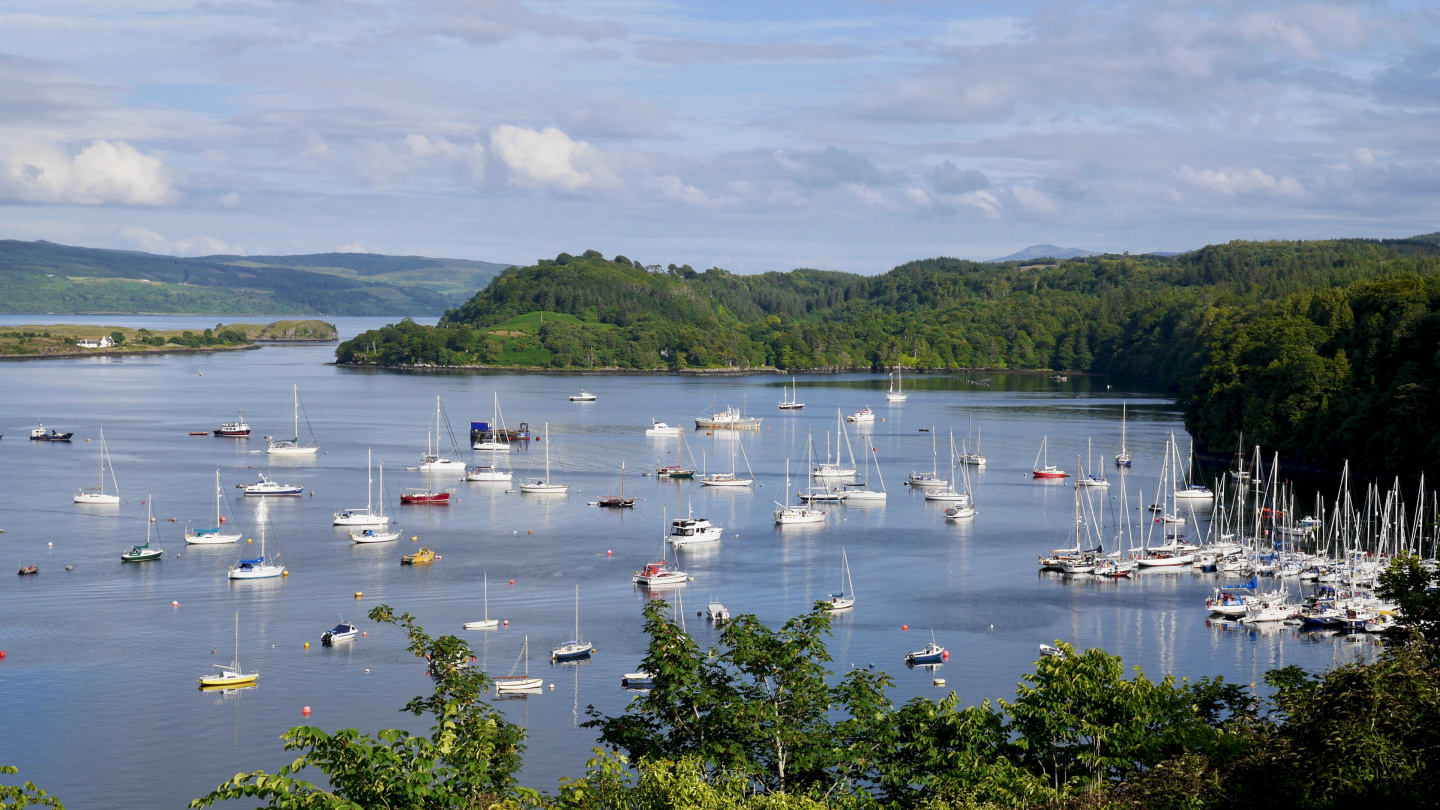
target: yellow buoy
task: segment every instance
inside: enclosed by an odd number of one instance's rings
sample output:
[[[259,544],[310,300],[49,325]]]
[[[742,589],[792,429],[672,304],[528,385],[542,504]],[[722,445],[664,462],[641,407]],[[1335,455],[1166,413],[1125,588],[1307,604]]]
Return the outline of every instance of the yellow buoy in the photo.
[[[354,598],[358,599],[362,598],[363,594],[361,591],[357,591],[355,592],[354,593]]]
[[[307,641],[308,642],[304,642],[304,647],[305,649],[309,649],[311,644]]]

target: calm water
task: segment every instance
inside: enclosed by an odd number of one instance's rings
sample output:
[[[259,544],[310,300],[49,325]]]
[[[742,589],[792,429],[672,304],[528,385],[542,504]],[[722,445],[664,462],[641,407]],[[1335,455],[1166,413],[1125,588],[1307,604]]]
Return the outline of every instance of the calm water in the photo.
[[[1050,460],[1070,470],[1092,436],[1097,456],[1110,457],[1118,447],[1121,402],[1128,399],[1134,468],[1123,479],[1128,492],[1152,488],[1165,435],[1182,430],[1176,408],[1156,392],[1085,378],[1058,385],[1032,375],[995,375],[988,389],[951,378],[922,377],[909,403],[886,405],[882,377],[851,375],[800,377],[804,412],[781,415],[774,406],[789,379],[388,374],[332,368],[327,347],[269,347],[251,352],[0,364],[0,561],[39,565],[39,577],[0,577],[0,710],[7,719],[0,756],[75,808],[178,808],[234,773],[288,763],[278,739],[285,728],[306,722],[327,728],[425,727],[396,709],[431,684],[396,632],[362,620],[380,601],[413,613],[430,632],[463,634],[491,673],[508,673],[528,633],[531,664],[555,689],[501,706],[531,731],[524,781],[543,790],[580,771],[595,738],[578,725],[588,704],[617,713],[629,699],[618,681],[644,654],[640,612],[646,597],[630,585],[631,571],[660,553],[663,515],[689,509],[726,527],[722,544],[680,558],[695,580],[681,591],[690,631],[705,643],[717,636],[696,614],[711,597],[777,624],[839,586],[841,546],[848,552],[859,604],[834,622],[835,670],[874,663],[896,678],[895,700],[941,696],[927,671],[905,669],[902,656],[934,635],[953,655],[941,673],[966,701],[1009,695],[1043,643],[1057,638],[1122,654],[1152,677],[1218,675],[1247,682],[1279,665],[1330,666],[1369,645],[1287,630],[1245,633],[1209,628],[1201,603],[1215,579],[1189,573],[1145,574],[1133,581],[1091,582],[1035,573],[1036,553],[1068,543],[1073,500],[1070,487],[1032,482],[1029,471],[1043,436],[1050,436]],[[469,420],[487,419],[497,390],[508,424],[550,422],[556,476],[573,484],[568,497],[506,495],[503,486],[459,483],[458,501],[448,507],[400,507],[398,488],[424,485],[424,474],[402,470],[418,461],[439,394],[463,448]],[[291,384],[296,382],[323,453],[270,468],[275,478],[303,483],[314,495],[271,501],[288,579],[230,584],[224,574],[244,546],[185,547],[185,524],[209,525],[216,467],[241,527],[255,510],[233,487],[268,469],[260,435],[288,432]],[[851,439],[856,449],[877,447],[891,500],[884,507],[839,507],[826,526],[776,528],[770,512],[783,495],[786,458],[802,486],[807,433],[823,451],[839,407],[848,413],[867,403],[883,419]],[[755,490],[715,489],[631,475],[626,491],[643,498],[633,511],[600,511],[586,502],[617,490],[620,462],[637,472],[673,461],[676,440],[645,437],[650,417],[684,425],[713,403],[743,405],[766,417],[764,429],[733,435],[689,431],[686,444],[713,469],[727,469],[738,441],[759,478]],[[901,484],[908,471],[932,466],[930,424],[963,438],[970,417],[991,463],[974,481],[980,515],[957,526]],[[365,502],[367,447],[384,466],[389,510],[400,515],[405,541],[357,547],[329,523],[333,509]],[[195,677],[231,655],[235,612],[240,612],[241,662],[262,672],[259,686],[227,696],[197,691]],[[70,495],[95,479],[102,425],[124,500],[119,508],[76,507]],[[592,662],[552,667],[547,650],[572,636],[575,584],[581,592],[581,634],[598,646]],[[124,566],[117,555],[143,538],[146,495],[153,494],[163,561]],[[243,407],[257,438],[237,440],[187,436],[230,417]],[[499,631],[463,633],[460,623],[481,617],[481,576],[490,575],[490,614],[510,621]],[[317,642],[342,614],[370,636],[332,650]],[[72,445],[29,442],[25,432],[37,419],[78,436]],[[401,567],[398,558],[423,542],[442,556],[433,566]],[[509,454],[517,479],[541,464],[541,445]],[[185,327],[211,325],[209,317],[147,319]],[[383,321],[338,319],[346,335]],[[600,398],[589,405],[566,401],[582,385]],[[1113,521],[1119,486],[1097,501]],[[8,316],[4,323],[37,323],[35,316]]]

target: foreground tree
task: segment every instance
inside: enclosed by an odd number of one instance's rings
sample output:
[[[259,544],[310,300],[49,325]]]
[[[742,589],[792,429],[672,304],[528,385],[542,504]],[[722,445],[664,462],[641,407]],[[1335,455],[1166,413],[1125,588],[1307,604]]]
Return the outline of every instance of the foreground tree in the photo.
[[[436,682],[432,695],[415,697],[402,709],[417,716],[430,715],[434,723],[429,738],[394,729],[383,729],[373,737],[348,728],[331,734],[314,727],[294,727],[282,736],[286,749],[304,752],[296,759],[273,774],[262,771],[238,775],[190,805],[196,809],[233,799],[259,799],[266,807],[289,810],[321,810],[483,808],[538,803],[538,793],[519,787],[514,776],[522,761],[524,732],[482,699],[492,685],[488,675],[465,665],[471,658],[468,644],[453,636],[429,637],[407,612],[397,617],[386,604],[370,610],[370,619],[402,628],[409,640],[409,652],[427,660]],[[308,768],[323,773],[329,787],[324,789],[298,776]]]

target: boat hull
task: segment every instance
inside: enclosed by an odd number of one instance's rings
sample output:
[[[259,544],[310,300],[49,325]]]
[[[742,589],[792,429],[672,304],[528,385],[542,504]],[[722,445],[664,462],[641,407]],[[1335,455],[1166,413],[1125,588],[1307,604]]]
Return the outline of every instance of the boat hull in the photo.
[[[562,484],[541,484],[520,484],[520,492],[528,494],[566,494],[568,491],[568,485]]]
[[[228,578],[232,580],[246,580],[274,578],[282,576],[284,570],[282,566],[263,565],[229,569]]]
[[[463,629],[468,630],[485,630],[498,628],[499,624],[499,620],[490,620],[486,619],[472,622],[467,622],[462,625]]]
[[[372,532],[367,533],[363,532],[359,533],[352,532],[348,535],[353,542],[361,544],[389,542],[398,540],[401,534],[399,531],[389,532]]]
[[[250,685],[255,685],[258,678],[258,673],[246,675],[202,676],[198,678],[200,688],[217,688],[238,687]]]
[[[538,677],[518,676],[497,676],[492,678],[498,692],[505,692],[539,690],[543,685],[543,679]]]
[[[470,482],[511,482],[513,473],[506,471],[484,470],[472,470],[466,474],[466,480]]]
[[[701,478],[700,482],[703,486],[722,487],[747,487],[753,485],[753,479],[724,478],[720,479],[712,478]]]
[[[77,504],[90,505],[118,505],[120,502],[120,497],[116,495],[93,493],[81,493],[74,496],[73,502]]]
[[[401,504],[449,505],[451,492],[442,492],[440,493],[414,493],[408,494],[402,493],[401,498]]]
[[[216,532],[215,533],[191,534],[188,533],[184,535],[185,543],[192,545],[209,545],[232,544],[236,543],[241,539],[241,534],[227,534]]]

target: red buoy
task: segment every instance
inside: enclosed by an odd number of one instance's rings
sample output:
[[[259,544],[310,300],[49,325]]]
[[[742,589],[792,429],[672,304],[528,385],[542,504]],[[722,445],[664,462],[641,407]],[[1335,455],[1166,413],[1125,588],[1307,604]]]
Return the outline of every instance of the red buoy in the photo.
[[[308,706],[304,706],[302,710],[302,715],[308,717],[311,713],[311,708]]]
[[[6,656],[6,652],[2,650],[0,650],[0,659],[4,659]]]
[[[908,631],[908,624],[902,624],[902,631]]]
[[[513,586],[515,581],[513,580],[515,579],[510,579],[509,582],[509,584]]]
[[[947,649],[946,651],[942,651],[942,661],[948,661],[949,654]]]

